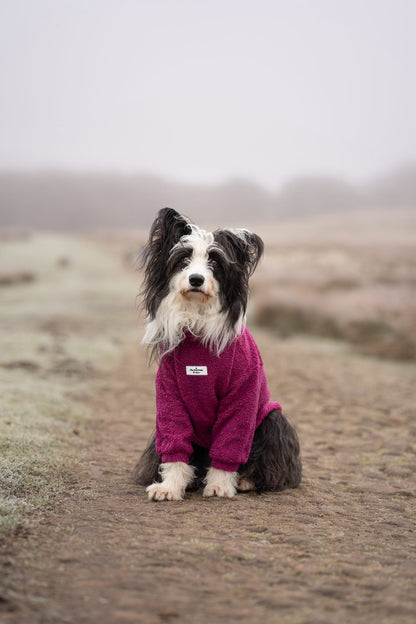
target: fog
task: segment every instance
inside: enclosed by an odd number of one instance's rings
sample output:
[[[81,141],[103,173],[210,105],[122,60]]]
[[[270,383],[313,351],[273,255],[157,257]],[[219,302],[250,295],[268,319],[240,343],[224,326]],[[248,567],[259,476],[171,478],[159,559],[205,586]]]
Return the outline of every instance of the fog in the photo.
[[[270,222],[301,221],[319,216],[361,214],[383,209],[393,213],[399,209],[410,209],[416,214],[416,164],[399,168],[359,185],[354,185],[338,178],[306,176],[292,179],[273,192],[247,179],[234,179],[218,185],[186,184],[155,176],[139,174],[52,172],[48,171],[30,173],[16,172],[0,173],[0,227],[80,231],[98,228],[148,228],[160,208],[169,204],[203,225],[253,225]]]
[[[414,32],[416,5],[412,0],[314,1],[227,0],[203,2],[188,0],[67,0],[2,0],[0,7],[0,66],[2,91],[0,101],[0,169],[4,171],[69,171],[154,176],[181,184],[209,187],[228,184],[230,180],[246,179],[263,191],[265,204],[269,193],[277,193],[291,180],[306,176],[344,180],[346,184],[361,185],[416,159],[415,96],[415,74],[412,67],[416,53]],[[161,203],[173,203],[161,190]]]

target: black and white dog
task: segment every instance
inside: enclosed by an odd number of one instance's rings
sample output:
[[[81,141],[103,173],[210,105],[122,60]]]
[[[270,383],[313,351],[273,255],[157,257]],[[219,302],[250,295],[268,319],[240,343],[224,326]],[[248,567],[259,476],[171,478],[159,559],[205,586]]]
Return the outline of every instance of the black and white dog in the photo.
[[[301,465],[297,434],[276,402],[271,402],[260,353],[250,333],[244,325],[248,294],[248,280],[255,269],[263,252],[263,242],[257,235],[243,229],[219,229],[213,232],[202,230],[173,209],[164,208],[159,213],[151,228],[150,236],[141,256],[144,273],[143,301],[148,318],[143,342],[150,346],[153,357],[160,361],[156,379],[156,430],[143,453],[134,471],[135,482],[146,486],[150,500],[182,500],[186,490],[204,486],[203,496],[231,497],[238,491],[278,491],[299,486],[301,479]]]

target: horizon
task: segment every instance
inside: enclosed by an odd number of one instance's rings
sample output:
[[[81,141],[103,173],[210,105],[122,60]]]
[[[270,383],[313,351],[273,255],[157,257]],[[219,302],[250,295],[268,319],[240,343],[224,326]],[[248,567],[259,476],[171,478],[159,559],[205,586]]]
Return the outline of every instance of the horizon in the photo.
[[[173,185],[206,188],[220,187],[235,183],[244,183],[254,186],[267,193],[272,195],[280,192],[293,183],[305,181],[332,181],[339,182],[358,189],[367,185],[384,181],[391,177],[416,168],[416,158],[414,159],[397,163],[389,168],[376,172],[370,176],[363,177],[359,180],[354,180],[345,176],[333,174],[329,172],[313,173],[304,172],[285,179],[273,187],[269,187],[253,177],[238,175],[220,178],[211,182],[181,179],[155,172],[143,170],[130,170],[98,168],[84,168],[56,166],[46,167],[16,167],[12,168],[0,167],[0,175],[40,175],[99,176],[110,176],[126,178],[142,177],[168,183]]]

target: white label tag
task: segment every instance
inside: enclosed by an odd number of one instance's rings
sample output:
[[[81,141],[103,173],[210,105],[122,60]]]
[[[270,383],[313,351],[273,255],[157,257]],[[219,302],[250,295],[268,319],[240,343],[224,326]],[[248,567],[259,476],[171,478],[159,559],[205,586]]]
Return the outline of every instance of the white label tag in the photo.
[[[186,366],[186,373],[187,375],[198,376],[203,376],[208,374],[206,366]]]

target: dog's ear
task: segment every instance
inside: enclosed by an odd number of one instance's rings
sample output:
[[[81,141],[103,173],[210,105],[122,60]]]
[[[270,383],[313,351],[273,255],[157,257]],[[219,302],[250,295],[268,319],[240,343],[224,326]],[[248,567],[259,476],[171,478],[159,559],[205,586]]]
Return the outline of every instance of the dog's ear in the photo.
[[[264,251],[264,244],[261,238],[257,235],[246,229],[227,229],[223,230],[217,230],[214,235],[215,239],[220,245],[228,250],[230,255],[234,256],[235,261],[245,268],[248,276],[251,276],[255,270]]]
[[[159,212],[155,220],[152,225],[149,237],[148,245],[159,252],[164,248],[170,249],[179,241],[182,236],[191,232],[189,221],[175,210],[171,208],[162,208]]]
[[[166,293],[167,285],[166,267],[168,262],[170,251],[183,235],[190,234],[192,230],[188,220],[173,209],[169,208],[163,208],[159,212],[155,220],[152,225],[148,241],[146,244],[139,257],[139,264],[140,268],[144,269],[145,275],[144,285],[142,293],[144,306],[150,318],[154,318],[161,299]]]
[[[187,219],[171,208],[162,208],[159,212],[151,227],[149,238],[147,243],[142,253],[142,265],[145,267],[159,260],[161,264],[165,266],[171,249],[179,241],[182,236],[191,232],[191,228]]]

